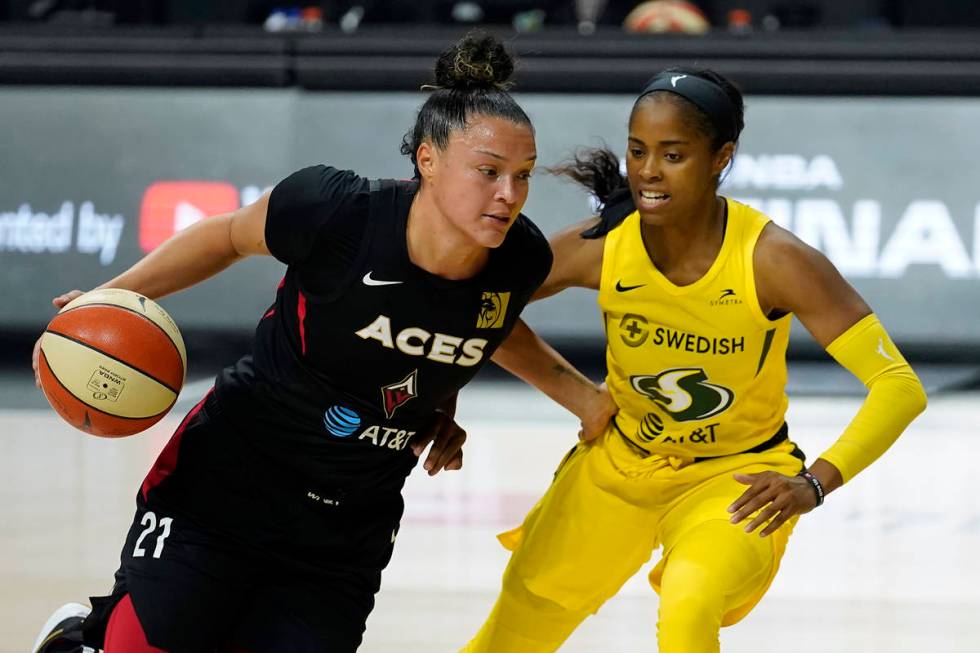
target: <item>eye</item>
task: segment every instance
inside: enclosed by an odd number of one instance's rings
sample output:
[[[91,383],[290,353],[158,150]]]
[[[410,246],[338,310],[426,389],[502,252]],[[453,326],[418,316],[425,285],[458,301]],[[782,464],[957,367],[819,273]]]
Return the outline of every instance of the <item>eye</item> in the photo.
[[[674,152],[669,152],[664,155],[665,159],[671,162],[679,162],[684,158],[681,154]]]
[[[495,168],[489,168],[483,167],[485,168],[479,168],[479,171],[486,176],[491,177],[496,177],[498,173]]]
[[[632,157],[637,158],[641,158],[644,154],[643,150],[640,148],[630,148],[629,152]]]
[[[518,179],[526,181],[527,180],[529,180],[532,175],[532,171],[526,171],[518,174]]]

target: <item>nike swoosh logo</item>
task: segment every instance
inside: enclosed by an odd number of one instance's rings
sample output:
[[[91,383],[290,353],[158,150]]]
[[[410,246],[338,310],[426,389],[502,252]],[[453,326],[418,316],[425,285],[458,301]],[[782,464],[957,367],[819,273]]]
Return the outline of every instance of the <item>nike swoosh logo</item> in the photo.
[[[617,281],[615,288],[619,292],[624,292],[645,286],[647,284],[642,284],[630,286],[623,286],[621,281]]]
[[[686,75],[681,75],[671,76],[670,81],[671,81],[672,87],[676,88],[677,82],[684,78],[685,78],[689,75],[684,74]]]
[[[372,272],[370,271],[366,274],[365,274],[362,280],[365,285],[370,286],[381,286],[394,285],[403,283],[403,281],[391,281],[379,280],[371,278]]]

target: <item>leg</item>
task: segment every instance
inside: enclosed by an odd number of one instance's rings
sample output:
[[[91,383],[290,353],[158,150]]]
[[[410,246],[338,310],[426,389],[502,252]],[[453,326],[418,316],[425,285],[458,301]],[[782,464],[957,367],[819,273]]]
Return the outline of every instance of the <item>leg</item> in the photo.
[[[502,590],[492,613],[477,635],[465,648],[466,653],[543,653],[556,650],[582,620],[595,611],[610,597],[648,560],[655,542],[656,516],[649,508],[623,500],[615,491],[626,482],[612,464],[601,442],[595,445],[581,445],[561,466],[551,487],[529,514],[521,528],[500,538],[514,553],[505,571]]]
[[[699,463],[688,469],[690,473],[706,473],[705,479],[688,492],[666,515],[661,526],[665,556],[650,575],[650,581],[661,597],[658,633],[661,653],[703,653],[719,651],[718,634],[720,627],[734,624],[746,615],[762,597],[773,579],[797,518],[791,519],[770,536],[763,538],[756,533],[744,533],[743,526],[730,524],[727,508],[745,489],[732,478],[733,471],[753,472],[772,469],[785,473],[795,473],[800,463],[790,455],[778,453],[762,464],[750,464],[734,470],[730,468],[714,469],[710,463]],[[725,465],[725,461],[716,461],[715,466]]]
[[[106,629],[105,646],[105,653],[167,653],[162,649],[152,646],[147,642],[146,635],[134,609],[131,597],[127,594],[119,602],[113,610]]]
[[[374,596],[380,585],[380,571],[339,571],[332,573],[309,571],[302,574],[293,569],[288,578],[257,588],[254,602],[239,621],[234,640],[236,650],[260,653],[354,653],[361,644],[367,618],[374,607]]]
[[[235,621],[239,618],[249,592],[248,574],[254,567],[241,554],[237,546],[199,529],[190,521],[159,509],[153,510],[140,497],[138,510],[122,553],[122,566],[116,575],[116,583],[110,596],[92,598],[93,613],[83,624],[88,645],[118,651],[141,651],[141,640],[152,650],[210,653],[230,639]]]
[[[239,621],[235,639],[236,645],[252,653],[354,653],[361,644],[367,620],[375,604],[375,596],[380,588],[382,571],[392,556],[395,539],[403,509],[403,499],[397,494],[387,494],[382,497],[375,496],[367,503],[349,503],[341,509],[315,504],[311,514],[298,516],[300,530],[260,558],[261,569],[249,608]],[[284,510],[288,509],[288,503],[283,501]]]
[[[739,527],[722,520],[712,520],[693,528],[674,545],[663,566],[660,594],[661,598],[658,626],[659,653],[713,653],[719,651],[718,635],[725,615],[750,601],[768,585],[774,557],[772,539],[744,533]]]
[[[528,591],[520,580],[505,572],[502,590],[490,615],[472,641],[463,649],[463,653],[477,653],[517,651],[524,653],[546,653],[556,650],[592,611],[586,610],[569,610],[552,601],[537,596]]]
[[[130,596],[127,594],[118,602],[113,610],[106,629],[104,653],[168,653],[163,649],[155,647],[148,643],[143,627],[137,616]],[[237,648],[223,649],[224,653],[251,653]]]

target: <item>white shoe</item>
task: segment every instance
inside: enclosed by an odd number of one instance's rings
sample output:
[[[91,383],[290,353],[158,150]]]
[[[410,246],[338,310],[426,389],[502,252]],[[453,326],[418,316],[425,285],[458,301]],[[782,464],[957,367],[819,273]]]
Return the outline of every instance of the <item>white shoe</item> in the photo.
[[[57,610],[51,615],[41,630],[32,649],[33,653],[95,653],[94,649],[83,645],[82,640],[81,624],[91,611],[90,607],[76,603],[68,603]]]

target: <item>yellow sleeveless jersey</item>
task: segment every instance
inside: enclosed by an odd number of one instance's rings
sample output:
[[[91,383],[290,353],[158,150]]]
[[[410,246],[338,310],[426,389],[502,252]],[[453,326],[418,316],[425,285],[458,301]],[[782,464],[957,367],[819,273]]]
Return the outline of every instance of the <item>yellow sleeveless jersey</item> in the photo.
[[[689,286],[675,286],[652,263],[642,241],[639,215],[635,212],[606,236],[598,300],[607,334],[607,385],[620,410],[614,421],[621,434],[646,451],[666,456],[691,457],[718,456],[742,452],[770,439],[782,426],[787,405],[785,355],[792,317],[770,320],[762,313],[756,294],[752,262],[755,243],[769,219],[750,207],[727,199],[728,218],[723,244],[715,261],[704,276]]]

